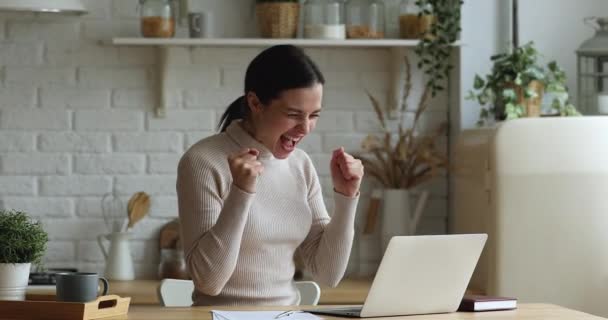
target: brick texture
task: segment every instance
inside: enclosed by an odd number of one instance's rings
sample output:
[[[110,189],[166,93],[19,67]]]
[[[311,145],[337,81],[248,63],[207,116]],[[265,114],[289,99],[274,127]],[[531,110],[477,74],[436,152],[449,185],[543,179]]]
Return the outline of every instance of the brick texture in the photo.
[[[157,51],[151,47],[110,46],[103,42],[115,37],[140,37],[137,0],[84,0],[90,13],[77,19],[60,19],[30,15],[0,15],[0,197],[0,207],[24,210],[42,221],[51,238],[45,258],[46,267],[76,266],[83,271],[103,272],[104,260],[96,240],[96,236],[109,232],[102,215],[101,201],[104,194],[114,192],[125,204],[134,192],[144,191],[151,195],[150,213],[132,231],[131,249],[138,277],[154,277],[158,266],[157,240],[160,227],[177,217],[177,200],[175,191],[176,167],[182,153],[199,140],[214,133],[219,118],[227,106],[243,92],[243,77],[249,62],[262,48],[197,48],[177,47],[169,49],[167,83],[167,118],[156,118],[153,112],[158,94],[156,78]],[[380,129],[366,92],[370,92],[385,106],[390,90],[391,50],[378,48],[305,48],[326,76],[322,114],[316,129],[299,146],[310,154],[320,176],[328,209],[332,210],[332,183],[329,168],[332,150],[344,146],[348,152],[357,153],[365,136]],[[377,186],[366,178],[362,187],[357,223],[357,236],[348,272],[364,275],[374,273],[380,256],[377,231],[371,235],[360,235],[371,190]],[[412,191],[414,195],[429,189],[431,196],[419,229],[419,233],[445,233],[447,226],[447,178],[442,177]],[[431,111],[423,116],[419,134],[427,134],[447,119],[447,98],[441,94],[431,104]],[[413,86],[407,121],[411,121],[421,87],[418,82]],[[414,79],[422,79],[415,72]]]

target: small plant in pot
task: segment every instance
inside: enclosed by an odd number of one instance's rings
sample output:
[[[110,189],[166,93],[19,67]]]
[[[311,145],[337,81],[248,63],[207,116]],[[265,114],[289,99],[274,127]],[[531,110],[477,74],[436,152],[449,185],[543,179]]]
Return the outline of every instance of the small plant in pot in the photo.
[[[479,74],[475,76],[473,89],[469,92],[467,99],[477,101],[482,107],[478,125],[482,125],[491,120],[506,120],[524,117],[537,117],[541,115],[541,107],[544,94],[551,94],[553,98],[551,105],[553,115],[570,116],[580,115],[570,101],[567,89],[565,72],[553,61],[547,64],[545,69],[538,61],[539,55],[532,41],[522,46],[515,48],[513,52],[495,55],[490,58],[493,63],[492,72],[483,78]]]
[[[260,33],[263,38],[296,38],[300,9],[300,5],[298,0],[256,0],[256,12],[258,28]]]
[[[33,221],[23,212],[12,210],[0,210],[0,300],[24,300],[25,296],[25,290],[28,284],[30,268],[32,263],[39,265],[46,249],[46,244],[48,240],[48,235],[43,229],[40,222]]]

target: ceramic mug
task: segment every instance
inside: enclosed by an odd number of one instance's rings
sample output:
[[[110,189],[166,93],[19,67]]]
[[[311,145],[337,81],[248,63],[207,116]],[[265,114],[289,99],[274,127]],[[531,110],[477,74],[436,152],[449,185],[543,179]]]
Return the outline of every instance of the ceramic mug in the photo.
[[[56,281],[56,297],[57,301],[70,302],[89,302],[94,300],[98,297],[99,291],[99,281],[103,282],[103,289],[101,295],[106,295],[108,292],[109,285],[107,280],[95,273],[58,273],[55,275]]]
[[[192,12],[188,14],[189,38],[210,38],[211,36],[212,17],[210,12]]]

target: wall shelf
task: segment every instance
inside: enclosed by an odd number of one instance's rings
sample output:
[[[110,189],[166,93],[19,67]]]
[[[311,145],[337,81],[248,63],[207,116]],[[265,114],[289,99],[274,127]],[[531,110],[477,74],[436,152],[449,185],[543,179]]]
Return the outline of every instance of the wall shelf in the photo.
[[[389,105],[396,107],[400,104],[401,94],[401,78],[403,70],[403,58],[407,50],[413,49],[421,41],[417,40],[391,39],[358,39],[336,40],[310,39],[276,39],[254,38],[205,38],[201,39],[183,38],[112,38],[111,45],[117,46],[145,46],[156,47],[159,53],[158,70],[159,77],[158,82],[159,86],[157,104],[155,108],[156,117],[165,117],[166,110],[165,99],[168,89],[166,85],[166,77],[168,70],[168,59],[169,49],[173,47],[265,47],[282,44],[290,44],[303,47],[332,48],[383,48],[390,49],[392,53],[392,65],[391,80],[393,84],[389,99]],[[461,46],[461,42],[457,42],[452,46],[457,47]]]
[[[177,38],[164,39],[160,38],[115,38],[111,40],[113,45],[140,46],[203,46],[236,47],[263,47],[281,44],[289,44],[306,47],[415,47],[419,42],[419,40],[387,39],[359,39],[337,40],[309,39],[275,39],[253,38],[207,38],[203,39]]]

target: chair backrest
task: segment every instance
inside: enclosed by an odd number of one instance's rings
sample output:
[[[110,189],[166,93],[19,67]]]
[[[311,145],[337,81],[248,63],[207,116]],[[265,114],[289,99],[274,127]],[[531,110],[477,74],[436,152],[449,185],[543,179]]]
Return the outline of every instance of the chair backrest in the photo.
[[[157,292],[159,300],[162,306],[171,307],[184,307],[192,305],[192,293],[194,289],[194,285],[191,280],[163,279],[159,284]],[[304,305],[315,305],[318,303],[320,296],[320,288],[314,281],[298,281],[295,282],[298,292],[299,304]]]
[[[320,297],[320,292],[321,292],[320,288],[316,282],[312,281],[296,281],[295,284],[298,290],[299,300],[298,305],[317,305]]]
[[[160,303],[162,306],[171,307],[182,307],[191,306],[193,302],[192,298],[192,294],[194,290],[194,285],[191,280],[163,279],[159,284],[157,292]]]

